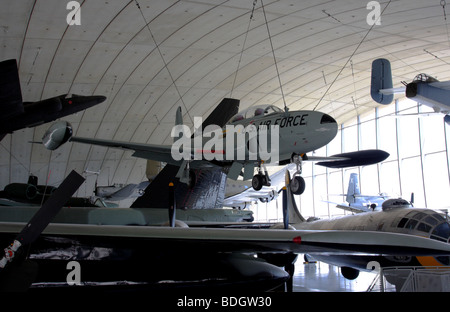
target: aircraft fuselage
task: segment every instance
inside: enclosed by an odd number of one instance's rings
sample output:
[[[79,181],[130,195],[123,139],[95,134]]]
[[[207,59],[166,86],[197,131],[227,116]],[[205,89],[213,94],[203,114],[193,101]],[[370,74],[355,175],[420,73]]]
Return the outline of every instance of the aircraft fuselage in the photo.
[[[307,230],[344,230],[367,231],[376,231],[398,233],[426,237],[449,243],[450,237],[450,224],[441,214],[431,209],[405,208],[393,208],[387,210],[385,209],[381,211],[369,212],[328,219],[318,220],[307,222],[295,225],[296,229]]]
[[[9,119],[7,123],[0,124],[0,133],[8,133],[27,127],[32,127],[49,122],[53,121],[59,118],[73,114],[98,104],[104,101],[107,98],[103,96],[84,96],[74,95],[70,97],[66,94],[36,102],[23,102],[24,112]]]
[[[223,160],[229,161],[264,160],[259,152],[262,146],[268,154],[276,153],[276,160],[281,161],[288,160],[294,154],[302,154],[315,150],[324,146],[330,142],[336,135],[338,130],[337,122],[329,115],[315,111],[293,111],[291,112],[282,112],[261,116],[256,116],[227,124],[222,130],[221,140],[219,149],[215,143],[213,152],[217,152],[219,157],[223,155]],[[218,140],[213,136],[203,137],[201,151],[205,154],[211,151],[213,144],[207,143],[214,139]],[[250,153],[255,153],[255,158],[251,158]],[[250,139],[252,133],[256,136]],[[230,148],[235,150],[230,154]],[[196,144],[194,137],[192,144]],[[268,130],[263,133],[262,130]]]

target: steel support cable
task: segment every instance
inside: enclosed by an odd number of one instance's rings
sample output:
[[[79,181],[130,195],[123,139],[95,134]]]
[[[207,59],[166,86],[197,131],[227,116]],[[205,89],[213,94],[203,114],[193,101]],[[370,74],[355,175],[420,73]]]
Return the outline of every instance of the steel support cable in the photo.
[[[329,91],[343,71],[346,67],[347,65],[356,53],[369,34],[376,24],[376,21],[375,21],[364,36],[350,56],[345,63],[341,69],[320,99],[319,101],[314,108],[313,111],[315,111],[325,96]],[[379,20],[391,2],[393,0],[390,0],[384,8],[380,15],[378,18]]]
[[[285,111],[287,111],[287,107],[283,90],[282,85],[281,79],[279,71],[274,49],[270,32],[268,24],[268,22],[264,6],[263,1],[261,0],[261,5],[262,7],[265,20],[265,22],[268,34],[269,40],[271,47],[273,57],[277,75],[280,87],[280,89],[284,105]]]
[[[254,13],[257,0],[254,0],[253,2],[253,6],[249,20],[247,28],[245,35],[243,44],[238,62],[237,70],[236,70],[234,78],[232,85],[230,96],[232,99],[232,96],[237,78],[237,75],[239,71],[242,58],[244,50],[245,50],[246,43],[250,27],[251,22],[253,18]]]

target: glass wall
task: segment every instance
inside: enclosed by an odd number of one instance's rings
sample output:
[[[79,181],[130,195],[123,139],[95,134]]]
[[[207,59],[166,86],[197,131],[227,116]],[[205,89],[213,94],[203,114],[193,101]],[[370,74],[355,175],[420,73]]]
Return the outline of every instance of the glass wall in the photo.
[[[380,193],[386,193],[393,197],[401,197],[409,200],[414,193],[414,207],[438,209],[443,208],[450,208],[450,161],[449,157],[450,135],[450,127],[444,123],[444,114],[433,113],[432,109],[409,100],[403,100],[391,105],[377,107],[368,113],[357,117],[341,126],[336,138],[325,147],[319,150],[315,151],[314,155],[322,156],[367,149],[382,149],[391,155],[381,163],[374,165],[342,169],[330,169],[307,162],[303,162],[303,176],[306,182],[306,192],[298,198],[298,206],[303,216],[329,217],[349,213],[335,207],[337,203],[346,204],[344,195],[347,191],[350,174],[354,172],[360,175],[361,193],[365,195],[376,195]],[[281,195],[277,202],[269,203],[265,209],[281,209]],[[259,207],[255,207],[256,220],[258,218]],[[280,219],[282,214],[278,213]]]

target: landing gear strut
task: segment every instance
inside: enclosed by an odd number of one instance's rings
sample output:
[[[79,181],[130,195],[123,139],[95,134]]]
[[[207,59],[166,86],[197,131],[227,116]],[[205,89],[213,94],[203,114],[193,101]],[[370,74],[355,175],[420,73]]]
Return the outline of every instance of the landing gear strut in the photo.
[[[252,185],[253,189],[257,191],[261,190],[263,186],[269,186],[271,185],[271,181],[266,168],[263,162],[261,162],[258,169],[258,173],[252,177]]]
[[[302,157],[299,155],[295,154],[292,156],[292,160],[296,165],[296,172],[294,173],[292,178],[290,182],[290,188],[294,195],[302,195],[305,189],[305,181],[300,175],[302,172]]]

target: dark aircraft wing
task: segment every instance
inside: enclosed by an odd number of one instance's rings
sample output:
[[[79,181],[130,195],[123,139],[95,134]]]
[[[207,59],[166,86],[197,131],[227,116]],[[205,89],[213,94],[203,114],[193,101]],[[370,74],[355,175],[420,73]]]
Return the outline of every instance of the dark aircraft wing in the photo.
[[[109,140],[84,138],[78,137],[72,137],[69,141],[90,144],[109,147],[126,149],[135,151],[134,152],[133,156],[152,160],[165,162],[171,164],[180,165],[182,161],[174,161],[171,155],[171,145],[163,145],[145,144],[125,142]],[[202,129],[208,125],[214,124],[221,127],[237,112],[239,105],[239,100],[229,98],[225,98],[208,117],[202,124]],[[190,147],[192,156],[194,152],[194,147]],[[195,162],[191,165],[195,166]]]
[[[72,137],[69,141],[108,147],[125,149],[134,151],[133,156],[148,159],[170,163],[175,163],[171,155],[171,145],[160,145],[140,143],[134,143],[119,141],[99,139],[95,139],[78,137]]]
[[[200,252],[279,252],[310,253],[343,254],[358,254],[365,253],[374,254],[405,255],[450,255],[450,244],[417,236],[394,233],[362,231],[321,231],[299,230],[265,229],[209,228],[192,228],[149,226],[125,226],[82,224],[60,224],[52,223],[43,232],[43,236],[60,236],[69,237],[82,241],[104,241],[104,244],[113,243],[117,245],[123,244],[128,247],[145,248],[152,248],[159,252],[176,250],[182,255],[184,251],[189,253]],[[23,228],[23,224],[11,222],[0,222],[1,234],[18,232]]]

